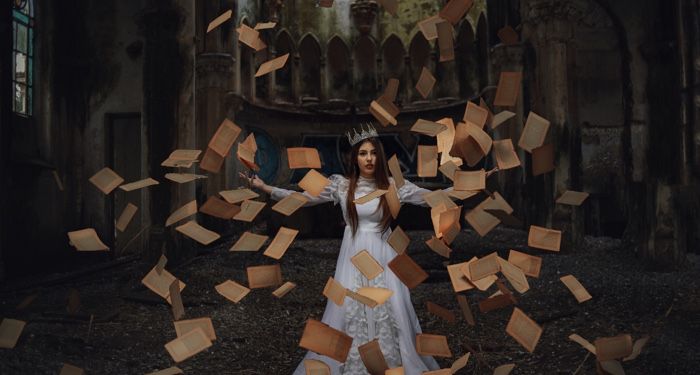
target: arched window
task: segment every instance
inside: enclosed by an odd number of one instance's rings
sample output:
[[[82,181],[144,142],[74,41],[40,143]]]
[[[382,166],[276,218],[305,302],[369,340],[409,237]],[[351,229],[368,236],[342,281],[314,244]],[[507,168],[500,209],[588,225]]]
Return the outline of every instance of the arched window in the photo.
[[[254,83],[253,79],[255,64],[255,58],[253,49],[239,42],[238,45],[240,56],[239,54],[240,62],[240,80],[241,96],[248,99],[253,99],[252,96],[253,91],[252,86]],[[249,21],[244,17],[241,22],[241,24],[249,25]]]
[[[12,71],[13,99],[13,111],[18,114],[24,116],[32,116],[33,91],[33,71],[34,47],[33,43],[34,35],[34,5],[33,0],[13,0],[13,52],[12,61],[13,67]]]
[[[320,66],[321,50],[319,44],[311,35],[307,35],[301,42],[299,46],[300,65],[301,73],[300,80],[302,101],[308,100],[311,101],[319,101],[321,89],[320,74]]]
[[[400,39],[396,35],[392,35],[385,40],[383,47],[383,85],[391,78],[395,78],[399,80],[401,87],[405,67],[404,61],[405,51],[404,47]],[[401,89],[398,90],[397,101],[403,97]]]
[[[335,36],[331,40],[328,45],[327,57],[330,89],[329,96],[330,99],[338,99],[349,100],[349,94],[351,85],[350,78],[350,55],[349,48],[340,37]]]
[[[470,98],[479,92],[478,52],[474,39],[474,34],[470,23],[466,20],[461,23],[459,28],[455,48],[460,90],[460,97],[465,98]]]
[[[287,63],[281,68],[275,71],[276,94],[274,100],[289,103],[293,102],[292,87],[292,57],[294,54],[294,47],[293,42],[288,32],[282,30],[277,37],[275,47],[276,57],[282,56],[289,53],[290,57]]]
[[[417,33],[412,40],[409,49],[410,60],[411,86],[413,88],[417,82],[424,66],[432,72],[433,70],[430,55],[430,46],[428,42],[424,37],[422,33]],[[424,100],[415,89],[411,89],[411,97],[413,101],[418,100]]]
[[[489,70],[488,51],[489,47],[488,36],[488,27],[486,19],[482,12],[477,25],[477,38],[478,58],[479,86],[480,90],[489,85]]]
[[[355,72],[356,94],[359,102],[368,104],[374,99],[377,94],[376,73],[375,43],[369,37],[363,36],[358,41],[355,47],[354,53],[355,57]]]

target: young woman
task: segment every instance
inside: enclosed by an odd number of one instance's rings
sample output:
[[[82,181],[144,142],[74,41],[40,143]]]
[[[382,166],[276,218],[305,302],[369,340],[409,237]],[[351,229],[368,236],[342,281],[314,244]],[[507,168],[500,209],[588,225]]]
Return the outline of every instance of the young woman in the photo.
[[[385,304],[370,308],[348,297],[341,307],[329,300],[322,319],[324,323],[353,337],[352,347],[345,364],[309,351],[304,359],[318,359],[328,364],[334,374],[368,374],[358,352],[358,347],[377,338],[389,368],[403,366],[406,375],[420,374],[424,371],[440,369],[433,357],[421,356],[416,352],[415,335],[422,332],[410,298],[409,290],[386,265],[397,255],[386,241],[391,233],[390,225],[392,218],[385,196],[357,206],[353,201],[378,189],[387,189],[392,181],[388,175],[388,167],[383,148],[374,129],[363,131],[354,137],[347,136],[352,146],[351,158],[352,166],[347,177],[333,175],[329,178],[331,182],[317,198],[304,193],[309,200],[306,206],[328,202],[340,203],[346,225],[334,276],[343,286],[353,291],[365,286],[389,288],[394,293]],[[351,262],[351,257],[365,249],[383,266],[384,272],[368,281]],[[427,206],[421,195],[431,192],[407,181],[398,191],[400,202]],[[294,191],[269,186],[255,175],[248,180],[252,186],[268,193],[275,200],[281,200]],[[303,361],[293,374],[305,375]]]

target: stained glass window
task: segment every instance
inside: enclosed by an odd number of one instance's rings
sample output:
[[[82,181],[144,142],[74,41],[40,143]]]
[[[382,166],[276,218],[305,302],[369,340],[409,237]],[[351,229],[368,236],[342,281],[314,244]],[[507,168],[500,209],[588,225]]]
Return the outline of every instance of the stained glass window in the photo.
[[[13,84],[13,111],[19,115],[28,116],[32,116],[33,82],[33,70],[34,48],[33,44],[34,34],[34,5],[33,0],[13,0],[13,33],[12,70],[13,74],[12,78]]]

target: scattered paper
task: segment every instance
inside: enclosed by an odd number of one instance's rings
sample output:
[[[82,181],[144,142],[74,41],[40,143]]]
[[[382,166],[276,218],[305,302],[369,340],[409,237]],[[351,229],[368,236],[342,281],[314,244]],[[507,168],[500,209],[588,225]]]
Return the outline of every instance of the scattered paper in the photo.
[[[299,346],[305,349],[310,350],[319,354],[327,356],[341,363],[345,362],[351,347],[353,341],[351,337],[343,332],[335,329],[321,322],[312,319],[308,319],[300,341]]]
[[[309,194],[314,197],[318,197],[325,188],[331,182],[327,178],[320,173],[313,169],[310,169],[307,173],[297,185]]]
[[[316,148],[297,147],[295,148],[287,148],[287,154],[289,166],[290,169],[305,168],[321,168],[321,163],[319,154]]]
[[[571,334],[568,338],[572,341],[576,342],[577,343],[590,352],[594,355],[596,355],[596,350],[594,345],[589,342],[589,341],[577,334]]]
[[[457,25],[459,22],[466,14],[473,5],[473,0],[451,0],[439,11],[439,16],[448,21],[453,25]]]
[[[468,267],[468,262],[462,262],[464,263],[453,264],[447,266],[448,272],[453,288],[456,293],[472,289],[474,288],[474,286],[465,275],[462,271],[462,267]]]
[[[410,258],[407,254],[403,253],[398,255],[388,263],[388,266],[394,273],[409,289],[413,289],[427,279],[428,275],[417,263]]]
[[[556,203],[561,204],[576,206],[580,206],[588,197],[590,193],[567,190],[556,200]]]
[[[179,363],[192,356],[210,347],[212,343],[201,328],[196,328],[186,334],[171,341],[164,346],[175,362]]]
[[[519,308],[515,307],[506,328],[506,332],[531,353],[534,351],[543,331],[539,325],[522,312]]]
[[[242,188],[244,189],[237,189],[224,191],[220,191],[219,194],[229,203],[234,204],[259,197],[259,194],[249,189]]]
[[[560,251],[561,237],[561,231],[541,227],[533,225],[531,225],[529,230],[528,239],[528,246],[534,248],[558,252]]]
[[[309,200],[302,194],[294,192],[281,200],[272,206],[272,210],[280,213],[286,216],[290,216],[300,208],[304,206]]]
[[[225,158],[212,149],[211,148],[207,148],[203,157],[200,163],[200,169],[213,173],[218,173],[220,170]]]
[[[404,231],[398,226],[396,226],[390,235],[387,240],[388,244],[395,250],[397,254],[401,254],[405,252],[407,248],[410,243],[410,239]]]
[[[395,154],[388,160],[388,167],[392,177],[394,178],[396,188],[400,188],[406,183],[403,177],[402,172],[397,156]]]
[[[126,184],[119,186],[120,189],[124,191],[131,191],[143,188],[150,186],[159,184],[159,182],[151,178],[147,178],[141,180]]]
[[[232,218],[241,211],[240,207],[229,203],[224,200],[220,199],[215,196],[210,196],[206,202],[200,207],[199,212],[218,218],[227,220]]]
[[[645,337],[638,339],[634,342],[632,353],[628,356],[624,358],[623,357],[623,361],[628,361],[636,359],[641,353],[641,351],[645,345],[646,345],[650,338],[649,336],[645,336]]]
[[[235,141],[239,136],[242,131],[242,129],[233,122],[227,118],[224,119],[210,140],[208,147],[214,151],[220,156],[224,158],[229,155],[231,147],[232,147]]]
[[[488,118],[489,111],[468,100],[463,117],[463,122],[468,123],[472,123],[480,128],[484,128]]]
[[[484,169],[473,171],[463,171],[459,170],[454,172],[454,190],[463,191],[467,191],[482,190],[486,188],[486,174]]]
[[[495,369],[493,375],[509,375],[514,368],[516,364],[507,364],[499,366]]]
[[[264,202],[254,201],[250,200],[246,200],[241,203],[241,211],[232,218],[232,219],[247,222],[252,222],[255,218],[265,206],[267,204]]]
[[[372,280],[381,274],[384,270],[384,269],[375,258],[371,256],[367,250],[362,250],[355,255],[351,257],[351,261],[355,266],[368,280]]]
[[[303,361],[306,375],[331,375],[331,371],[328,365],[322,361],[318,360],[313,360],[305,359]],[[333,0],[330,0],[331,4]],[[323,1],[325,0],[320,0]]]
[[[327,282],[322,293],[326,297],[337,305],[342,306],[344,302],[347,292],[346,288],[341,284],[331,277],[330,276]]]
[[[15,347],[20,336],[26,324],[26,322],[19,320],[4,318],[0,324],[0,348],[11,349]]]
[[[255,75],[256,78],[267,74],[282,68],[286,63],[289,57],[289,53],[285,54],[285,55],[275,58],[264,63],[260,66]]]
[[[418,334],[416,337],[416,352],[421,355],[427,356],[448,357],[453,357],[448,345],[446,336],[430,334]]]
[[[357,205],[361,205],[367,203],[384,195],[389,190],[384,190],[378,189],[366,195],[356,199],[353,202]]]
[[[250,289],[272,287],[276,287],[282,284],[282,276],[279,264],[273,264],[275,265],[252,266],[246,268],[248,280],[248,285]]]
[[[411,131],[433,137],[446,130],[447,130],[447,126],[439,123],[425,120],[421,119],[418,119],[411,128],[410,131]]]
[[[165,299],[169,303],[171,303],[170,292],[170,285],[177,279],[172,274],[165,270],[162,270],[159,274],[156,270],[156,266],[142,279],[142,283],[149,289]],[[179,280],[180,292],[186,287],[186,284]]]
[[[465,319],[469,325],[473,326],[475,325],[475,321],[470,307],[466,296],[459,294],[457,297],[458,303]]]
[[[631,336],[628,334],[624,334],[612,337],[598,338],[594,343],[597,359],[599,361],[603,361],[621,359],[630,356],[633,350],[633,345]]]
[[[280,298],[284,297],[287,294],[293,289],[296,287],[296,284],[292,282],[288,281],[271,293],[275,296],[275,297]]]
[[[232,280],[228,280],[224,282],[215,286],[216,291],[227,299],[235,303],[239,303],[242,299],[250,293],[250,289]]]
[[[179,286],[179,280],[175,279],[171,284],[169,288],[169,292],[171,307],[173,314],[174,320],[180,320],[185,314],[184,307],[181,296]]]
[[[425,241],[426,244],[431,250],[445,258],[449,259],[451,254],[452,250],[442,239],[432,236],[429,240]]]
[[[560,279],[570,291],[574,296],[579,303],[581,303],[592,299],[592,297],[579,281],[572,275],[567,275],[560,278]]]
[[[436,78],[431,74],[430,70],[423,66],[421,73],[417,82],[415,88],[424,99],[427,99],[434,86],[436,82]]]
[[[207,28],[207,33],[208,33],[219,26],[232,17],[232,10],[228,10],[210,22]]]
[[[435,15],[418,22],[418,26],[422,33],[424,37],[427,41],[430,41],[438,38],[437,30],[436,25],[441,22],[446,21],[438,15]]]
[[[439,305],[429,301],[425,303],[427,310],[432,314],[445,320],[451,323],[455,323],[456,319],[455,314],[449,310]]]
[[[466,220],[482,238],[484,236],[499,224],[500,220],[492,215],[484,211],[486,209],[499,209],[504,211],[509,214],[513,212],[512,208],[502,197],[498,192],[494,192],[494,198],[488,197],[464,216]]]
[[[166,160],[161,163],[161,166],[168,167],[180,167],[187,168],[191,167],[193,163],[197,161],[198,158],[201,153],[201,150],[178,149],[172,152]]]
[[[183,206],[179,208],[170,215],[167,219],[165,225],[167,227],[177,222],[197,213],[197,204],[196,200],[193,200]]]
[[[367,370],[371,374],[384,374],[389,368],[380,347],[378,339],[373,340],[359,346],[358,349],[361,359]]]
[[[437,176],[438,158],[437,160],[438,155],[437,146],[418,145],[418,160],[417,173],[419,177],[433,177]]]
[[[515,113],[510,111],[504,110],[495,115],[494,115],[493,119],[491,123],[491,129],[495,129],[502,124],[511,119],[515,117]]]
[[[177,183],[181,184],[193,181],[197,179],[202,179],[208,177],[206,175],[202,175],[187,173],[167,173],[164,177],[169,180]]]
[[[509,107],[516,107],[517,102],[521,87],[522,72],[501,72],[493,104],[494,106]]]
[[[105,167],[90,178],[89,181],[94,185],[107,196],[110,193],[125,180],[117,174],[111,169],[107,167]]]
[[[69,232],[68,233],[69,240],[72,246],[73,246],[79,251],[106,251],[110,249],[102,242],[93,228],[87,228],[85,229]]]
[[[521,165],[521,162],[516,152],[512,143],[511,139],[506,139],[502,140],[493,141],[493,151],[496,161],[499,170],[505,170],[517,167]]]
[[[454,35],[454,31],[452,25],[448,22],[444,21],[437,24],[436,25],[438,37],[439,55],[439,62],[444,62],[451,61],[455,58],[453,41]]]
[[[176,226],[176,230],[186,236],[204,245],[208,245],[213,242],[220,238],[220,235],[201,226],[194,220],[190,221],[177,227]]]
[[[525,126],[521,134],[518,144],[519,147],[528,152],[532,152],[532,150],[543,145],[545,139],[550,125],[550,122],[537,114],[531,111],[528,116]]]
[[[500,272],[504,275],[511,285],[517,291],[522,294],[528,291],[530,287],[524,272],[517,266],[507,261],[502,258],[498,257],[497,259],[500,267]]]
[[[299,231],[292,229],[284,227],[280,227],[276,235],[271,242],[268,247],[263,254],[274,259],[279,260],[285,254],[292,242],[293,242]]]
[[[203,318],[192,319],[186,320],[182,320],[174,322],[174,326],[178,337],[184,336],[186,334],[200,327],[210,341],[215,341],[216,337],[211,318],[205,317]]]

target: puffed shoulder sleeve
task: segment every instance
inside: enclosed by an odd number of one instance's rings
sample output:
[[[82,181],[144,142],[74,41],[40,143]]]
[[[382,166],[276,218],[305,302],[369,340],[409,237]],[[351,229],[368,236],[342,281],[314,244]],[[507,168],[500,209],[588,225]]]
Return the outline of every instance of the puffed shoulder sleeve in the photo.
[[[406,179],[404,184],[397,192],[401,203],[405,203],[427,207],[428,205],[423,197],[424,195],[432,192],[433,191],[423,188],[422,188],[411,182]],[[448,192],[454,188],[450,187],[448,188],[442,190]]]
[[[330,182],[321,192],[317,198],[305,192],[301,192],[309,201],[303,206],[305,207],[316,205],[329,202],[336,204],[340,203],[340,192],[347,184],[347,179],[341,175],[335,174],[328,178]],[[290,190],[277,187],[272,187],[271,198],[277,201],[281,200],[295,192],[294,190]]]

